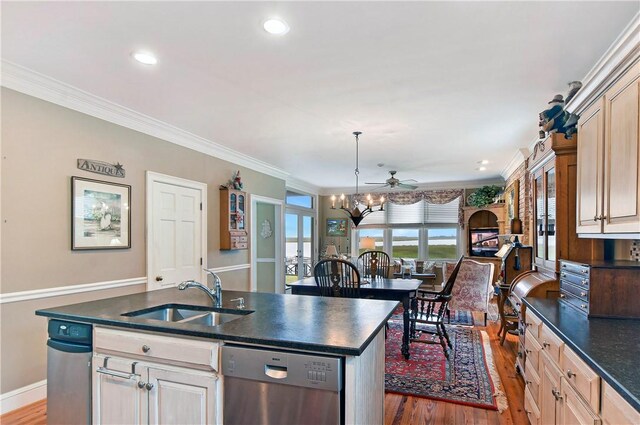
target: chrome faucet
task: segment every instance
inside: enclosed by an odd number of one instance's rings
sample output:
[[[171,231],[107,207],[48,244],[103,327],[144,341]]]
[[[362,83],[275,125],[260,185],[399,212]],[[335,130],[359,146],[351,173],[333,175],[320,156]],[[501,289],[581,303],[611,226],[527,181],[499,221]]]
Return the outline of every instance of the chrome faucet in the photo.
[[[206,269],[202,269],[213,276],[215,284],[214,289],[210,289],[208,286],[201,283],[193,280],[189,280],[182,282],[178,285],[178,290],[184,290],[190,288],[196,288],[201,290],[207,294],[211,298],[212,302],[215,307],[221,307],[222,303],[222,292],[221,279],[213,272]]]

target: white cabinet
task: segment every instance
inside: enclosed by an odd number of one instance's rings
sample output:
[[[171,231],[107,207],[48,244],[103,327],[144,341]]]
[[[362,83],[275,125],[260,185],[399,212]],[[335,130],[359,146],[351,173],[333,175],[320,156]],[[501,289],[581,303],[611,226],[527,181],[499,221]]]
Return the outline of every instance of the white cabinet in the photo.
[[[553,360],[544,351],[540,354],[542,359],[541,366],[541,373],[540,419],[540,423],[546,425],[563,424],[562,416],[563,408],[562,410],[561,380],[561,373]]]
[[[221,391],[217,388],[220,383],[216,372],[217,367],[219,343],[213,342],[101,328],[96,326],[94,333],[93,380],[93,424],[213,424],[221,422]]]
[[[594,413],[582,400],[578,394],[571,385],[568,384],[563,376],[561,385],[562,389],[562,396],[559,405],[561,410],[562,424],[571,425],[600,425],[601,421],[597,414]]]
[[[622,238],[626,233],[635,238],[640,232],[640,63],[637,63],[606,91],[603,97],[583,113],[579,125],[577,210],[576,231],[581,234],[611,234]]]

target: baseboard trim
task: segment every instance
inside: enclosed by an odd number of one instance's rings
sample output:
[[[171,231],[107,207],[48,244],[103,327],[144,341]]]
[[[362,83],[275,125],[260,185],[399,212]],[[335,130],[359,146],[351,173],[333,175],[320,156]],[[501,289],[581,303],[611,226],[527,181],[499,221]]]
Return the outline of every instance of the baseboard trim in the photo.
[[[208,270],[215,273],[220,273],[239,270],[247,269],[251,269],[251,265],[247,263],[248,264],[241,264],[211,268],[206,269]]]
[[[47,394],[47,379],[43,380],[9,392],[0,395],[0,415],[2,415],[25,406],[46,398]]]
[[[78,293],[107,290],[137,285],[146,285],[147,281],[147,277],[140,277],[136,278],[108,281],[85,284],[75,285],[34,290],[14,292],[4,294],[0,294],[0,304],[11,303],[46,298],[70,295]]]

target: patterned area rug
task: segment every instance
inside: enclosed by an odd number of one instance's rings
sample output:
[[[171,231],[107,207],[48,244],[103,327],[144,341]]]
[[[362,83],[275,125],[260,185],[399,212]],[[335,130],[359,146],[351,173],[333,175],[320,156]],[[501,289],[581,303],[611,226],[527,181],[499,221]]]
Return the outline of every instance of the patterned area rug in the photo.
[[[415,342],[411,344],[411,358],[406,361],[401,354],[402,324],[394,321],[389,323],[390,327],[386,341],[386,360],[385,391],[461,404],[493,410],[504,411],[507,407],[507,402],[492,358],[489,338],[486,332],[464,327],[447,327],[453,348],[450,352],[449,361],[445,358],[440,345],[424,344]],[[423,334],[420,338],[432,338],[430,334]]]
[[[450,325],[469,326],[474,326],[474,321],[473,314],[469,311],[450,311]],[[390,320],[396,321],[403,322],[403,307],[399,306],[394,312]]]

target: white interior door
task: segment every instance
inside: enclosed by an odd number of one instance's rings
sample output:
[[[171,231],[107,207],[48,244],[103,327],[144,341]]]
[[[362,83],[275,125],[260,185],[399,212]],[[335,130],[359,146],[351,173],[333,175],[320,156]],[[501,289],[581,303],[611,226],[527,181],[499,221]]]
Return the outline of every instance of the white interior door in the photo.
[[[206,185],[196,182],[190,182],[165,176],[161,178],[152,178],[147,187],[148,195],[147,210],[148,230],[147,235],[148,247],[148,291],[176,285],[182,281],[191,279],[199,281],[203,280],[204,254],[206,250],[206,218],[205,213]]]
[[[255,195],[251,195],[251,250],[251,291],[284,293],[284,249],[282,228],[284,206],[281,200]]]

